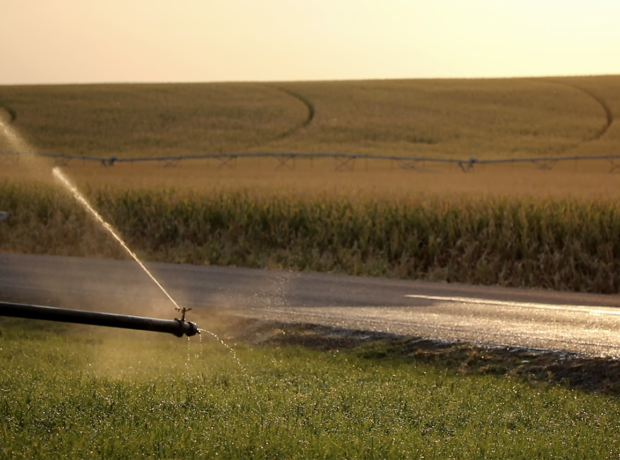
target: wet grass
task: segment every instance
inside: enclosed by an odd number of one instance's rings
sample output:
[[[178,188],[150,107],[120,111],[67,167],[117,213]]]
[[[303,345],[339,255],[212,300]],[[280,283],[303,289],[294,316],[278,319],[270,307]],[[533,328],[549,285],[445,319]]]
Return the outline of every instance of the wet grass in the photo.
[[[3,371],[0,377],[0,458],[8,458],[458,458],[610,458],[620,453],[618,430],[620,404],[615,397],[567,389],[553,385],[526,383],[515,377],[490,375],[464,375],[441,366],[411,357],[380,355],[381,348],[315,351],[293,346],[287,347],[235,345],[246,372],[242,371],[225,349],[205,337],[203,343],[148,333],[118,332],[60,326],[5,320],[0,324],[0,360]]]
[[[242,318],[230,318],[229,335],[256,345],[281,346],[301,346],[305,348],[324,351],[343,350],[352,350],[359,356],[370,359],[394,359],[409,362],[426,363],[459,375],[491,375],[515,378],[532,384],[549,383],[569,388],[620,396],[620,363],[617,359],[583,356],[573,353],[538,350],[514,347],[484,346],[461,342],[451,342],[415,337],[405,337],[387,333],[354,330],[303,323],[288,323]]]

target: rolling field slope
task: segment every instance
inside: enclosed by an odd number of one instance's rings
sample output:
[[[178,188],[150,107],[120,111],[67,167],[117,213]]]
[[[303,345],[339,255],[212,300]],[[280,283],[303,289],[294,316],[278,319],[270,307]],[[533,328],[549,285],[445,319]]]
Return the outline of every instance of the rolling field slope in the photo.
[[[4,87],[0,89],[0,103],[13,119],[11,125],[38,150],[80,155],[103,156],[175,155],[204,152],[246,151],[253,147],[281,137],[294,130],[306,120],[305,106],[287,94],[272,87],[247,84],[211,84],[207,85],[107,85]]]
[[[620,108],[620,76],[545,79],[427,80],[268,83],[101,85],[33,86],[0,86],[0,103],[6,120],[39,151],[79,155],[133,157],[254,152],[325,152],[449,158],[487,158],[619,153],[620,131],[612,121]],[[0,141],[0,149],[10,149],[6,142]]]

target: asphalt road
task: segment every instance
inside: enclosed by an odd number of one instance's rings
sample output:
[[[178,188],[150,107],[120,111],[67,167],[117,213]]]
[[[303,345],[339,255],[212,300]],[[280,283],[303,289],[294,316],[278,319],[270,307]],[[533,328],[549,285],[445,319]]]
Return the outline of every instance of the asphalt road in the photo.
[[[180,305],[199,309],[213,308],[239,315],[292,322],[307,322],[358,330],[377,331],[451,341],[464,341],[482,344],[572,352],[595,356],[620,357],[620,297],[499,288],[309,273],[155,263],[146,265]],[[0,254],[0,300],[72,308],[171,318],[175,316],[172,304],[135,262],[51,256]]]

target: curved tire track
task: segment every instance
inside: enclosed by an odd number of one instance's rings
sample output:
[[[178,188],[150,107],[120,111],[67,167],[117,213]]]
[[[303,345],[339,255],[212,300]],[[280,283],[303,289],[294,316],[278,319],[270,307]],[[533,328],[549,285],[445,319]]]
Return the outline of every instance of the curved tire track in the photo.
[[[301,130],[307,128],[313,120],[315,116],[315,107],[311,101],[301,94],[283,87],[278,87],[270,86],[273,88],[288,95],[289,96],[301,102],[305,106],[307,110],[307,114],[306,118],[303,122],[274,138],[270,142],[282,140],[295,134]]]
[[[285,88],[277,87],[278,90],[285,93],[301,102],[306,106],[308,113],[306,120],[299,126],[298,125],[297,129],[302,129],[306,127],[311,123],[314,118],[315,114],[315,110],[314,106],[311,101],[301,94]]]
[[[307,113],[306,118],[300,123],[295,125],[289,129],[264,142],[250,146],[250,148],[254,149],[258,147],[265,146],[270,144],[290,137],[308,126],[313,121],[315,114],[315,109],[313,103],[303,95],[291,90],[285,88],[272,85],[262,85],[274,90],[286,94],[286,95],[295,99],[302,103],[306,107]]]
[[[592,99],[604,110],[606,117],[606,122],[599,132],[592,137],[581,142],[578,145],[599,140],[607,134],[613,123],[615,118],[613,112],[605,100],[595,93],[578,85],[554,80],[547,80],[554,84],[567,87],[582,93]],[[572,150],[577,146],[566,149],[567,150]]]
[[[589,90],[579,86],[566,83],[563,84],[575,89],[587,95],[598,103],[602,107],[605,112],[606,116],[606,125],[601,129],[597,135],[587,141],[589,142],[601,139],[610,129],[614,121],[614,115],[611,109],[604,99],[599,96],[595,93]]]

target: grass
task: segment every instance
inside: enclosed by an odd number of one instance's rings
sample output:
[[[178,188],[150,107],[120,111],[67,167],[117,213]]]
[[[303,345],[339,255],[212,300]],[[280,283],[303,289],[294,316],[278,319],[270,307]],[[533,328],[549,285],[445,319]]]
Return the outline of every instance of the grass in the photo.
[[[377,359],[371,348],[321,352],[294,347],[252,347],[235,345],[246,372],[240,369],[227,351],[212,341],[192,342],[150,333],[116,332],[5,320],[1,323],[0,358],[3,370],[0,380],[0,458],[352,458],[612,458],[620,453],[618,430],[620,407],[617,398],[549,385],[529,384],[516,378],[487,375],[460,375],[455,371],[407,357]]]
[[[619,76],[547,79],[419,80],[229,84],[10,86],[0,87],[0,106],[6,119],[38,150],[81,155],[132,157],[137,156],[162,156],[228,152],[326,152],[408,156],[425,156],[466,159],[472,156],[479,158],[550,156],[562,154],[608,154],[617,152],[620,139],[620,131],[612,119],[620,108]]]
[[[117,228],[130,247],[144,260],[182,263],[290,269],[426,280],[528,287],[611,294],[620,291],[620,213],[613,199],[473,197],[408,196],[315,194],[307,196],[291,192],[270,194],[214,189],[208,193],[169,189],[129,189],[107,187],[90,189],[87,193],[96,209]],[[38,186],[0,181],[0,207],[15,214],[0,227],[0,251],[99,257],[126,258],[121,248],[60,188],[42,184]]]

